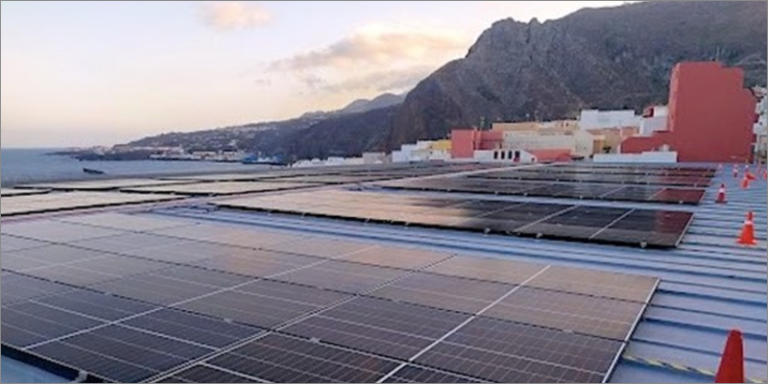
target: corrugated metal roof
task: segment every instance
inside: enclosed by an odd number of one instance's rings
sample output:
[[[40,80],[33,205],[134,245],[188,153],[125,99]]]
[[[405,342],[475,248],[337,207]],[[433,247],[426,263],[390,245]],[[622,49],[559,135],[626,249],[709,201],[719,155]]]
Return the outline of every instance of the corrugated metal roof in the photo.
[[[716,370],[727,333],[732,328],[742,329],[744,336],[747,376],[760,381],[768,378],[768,338],[765,325],[768,321],[766,247],[768,191],[765,180],[758,180],[746,191],[739,189],[740,180],[727,177],[722,172],[713,181],[702,204],[696,207],[673,206],[674,209],[691,210],[697,214],[680,247],[673,250],[645,250],[636,248],[497,236],[481,236],[471,233],[369,224],[352,223],[340,221],[229,211],[206,212],[192,208],[163,212],[244,224],[305,231],[333,236],[351,237],[383,243],[394,242],[465,253],[610,271],[657,276],[662,279],[660,286],[612,377],[611,382],[713,382],[706,373]],[[754,211],[758,247],[748,248],[737,245],[736,240],[748,210]],[[728,189],[728,205],[714,204],[717,188],[722,181]],[[615,203],[589,203],[583,204],[610,205]]]
[[[766,234],[768,230],[768,188],[764,180],[755,181],[749,190],[741,191],[738,186],[740,181],[722,173],[715,179],[702,204],[698,207],[600,202],[582,202],[587,205],[641,206],[668,209],[691,210],[697,214],[680,247],[673,250],[660,250],[510,237],[422,228],[411,228],[374,224],[364,224],[333,220],[187,207],[159,210],[154,214],[185,216],[249,226],[259,226],[384,243],[401,244],[485,256],[619,272],[657,276],[662,279],[658,290],[630,342],[612,377],[611,382],[712,382],[712,378],[698,371],[715,371],[727,332],[732,328],[741,328],[745,337],[746,370],[748,377],[764,381],[768,376],[767,303],[768,278]],[[760,243],[756,248],[744,248],[735,244],[747,210],[754,210],[756,233]],[[729,203],[724,205],[713,204],[717,188],[722,181],[727,185]],[[538,201],[567,203],[572,201],[553,199],[534,199]],[[515,196],[500,199],[519,200]]]

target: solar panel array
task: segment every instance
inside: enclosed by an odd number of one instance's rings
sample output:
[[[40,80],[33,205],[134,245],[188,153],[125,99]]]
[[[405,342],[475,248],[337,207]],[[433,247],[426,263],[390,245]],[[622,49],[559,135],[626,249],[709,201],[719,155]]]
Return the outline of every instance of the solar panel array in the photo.
[[[478,179],[491,179],[514,180],[567,182],[580,183],[621,184],[673,186],[704,188],[709,186],[711,178],[700,176],[686,176],[647,174],[628,174],[604,173],[598,170],[594,173],[582,172],[572,172],[534,171],[530,169],[520,169],[522,170],[504,171],[497,171],[469,176]]]
[[[540,168],[526,168],[535,172],[541,171],[552,172],[581,173],[625,174],[630,175],[649,175],[680,176],[713,177],[717,168],[663,165],[639,165],[617,164],[581,163],[562,163]]]
[[[130,188],[124,188],[123,191],[137,193],[172,194],[190,196],[219,196],[250,193],[276,191],[305,188],[319,185],[301,182],[287,182],[281,183],[253,181],[255,182],[239,181],[232,182],[212,182],[166,185],[150,186]]]
[[[506,178],[481,178],[477,175],[473,177],[452,177],[429,179],[400,180],[381,184],[387,188],[428,191],[457,192],[485,194],[559,198],[661,203],[674,204],[698,204],[704,195],[705,189],[656,187],[652,186],[635,186],[603,184],[534,182],[529,182]]]
[[[151,381],[178,382],[600,382],[606,378],[657,285],[658,279],[453,254],[236,227],[111,214],[19,223],[2,226],[2,345],[17,351],[91,374],[93,379],[123,382]]]
[[[22,189],[2,188],[0,191],[0,196],[5,197],[12,197],[21,196],[34,195],[45,194],[49,192],[48,190],[34,189]]]
[[[168,201],[177,199],[177,197],[109,192],[66,192],[64,193],[52,193],[36,195],[19,196],[3,199],[0,205],[0,215],[4,217],[75,210],[82,209],[148,203]]]
[[[365,191],[348,191],[338,190],[236,199],[214,203],[221,208],[250,209],[276,212],[369,221],[415,226],[425,226],[526,236],[640,246],[663,247],[676,247],[689,226],[693,215],[686,212],[606,207],[594,207],[565,204],[521,203],[493,200],[475,200],[463,198],[439,198]]]
[[[134,179],[113,179],[61,182],[33,184],[23,186],[23,188],[45,189],[63,191],[106,191],[115,190],[123,188],[166,185],[183,184],[187,182],[176,180],[140,179]]]

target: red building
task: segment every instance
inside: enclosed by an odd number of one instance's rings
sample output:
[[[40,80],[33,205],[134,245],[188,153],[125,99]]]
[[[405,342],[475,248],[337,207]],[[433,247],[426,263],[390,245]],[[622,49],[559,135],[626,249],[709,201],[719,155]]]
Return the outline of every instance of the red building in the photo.
[[[651,137],[631,137],[622,142],[622,153],[638,153],[657,150],[666,144],[670,150],[678,151],[678,160],[682,162],[741,162],[751,159],[752,152],[751,147],[754,140],[753,128],[756,100],[750,91],[743,86],[743,71],[739,68],[725,68],[718,62],[684,62],[676,65],[672,73],[669,98],[669,112],[666,131],[655,132]]]
[[[473,158],[475,150],[491,150],[501,148],[503,141],[503,132],[499,131],[482,131],[471,128],[465,129],[453,129],[451,135],[451,155],[453,159],[465,158]]]

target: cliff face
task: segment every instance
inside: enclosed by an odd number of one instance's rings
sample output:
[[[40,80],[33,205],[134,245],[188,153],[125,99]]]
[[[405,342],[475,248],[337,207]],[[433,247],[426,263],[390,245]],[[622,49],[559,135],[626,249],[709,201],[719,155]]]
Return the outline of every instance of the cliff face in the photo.
[[[249,150],[295,158],[356,155],[369,150],[392,150],[405,143],[445,137],[451,128],[499,120],[554,119],[576,117],[582,108],[631,108],[639,110],[651,103],[666,103],[670,72],[675,63],[686,60],[719,60],[730,66],[741,66],[746,72],[746,85],[766,85],[766,2],[708,2],[652,2],[632,4],[614,8],[585,9],[555,21],[523,23],[508,19],[497,22],[480,36],[465,58],[448,63],[417,85],[400,105],[349,115],[333,116],[315,121],[303,119],[273,124],[270,130],[248,131],[244,140],[237,140]]]
[[[521,23],[510,19],[499,21],[483,33],[464,59],[449,63],[420,83],[409,95],[395,116],[387,146],[391,147],[418,139],[443,137],[452,126],[477,125],[482,119],[493,120],[555,119],[576,116],[581,108],[632,108],[640,110],[648,103],[666,103],[670,71],[676,62],[684,60],[710,60],[718,58],[726,64],[742,66],[747,73],[747,85],[766,84],[766,2],[654,2],[628,5],[616,8],[583,10],[556,21]]]

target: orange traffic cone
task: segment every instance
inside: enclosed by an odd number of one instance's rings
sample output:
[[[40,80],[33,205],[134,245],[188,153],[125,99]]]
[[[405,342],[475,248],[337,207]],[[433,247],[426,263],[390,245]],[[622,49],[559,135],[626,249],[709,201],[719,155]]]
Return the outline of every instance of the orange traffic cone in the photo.
[[[742,231],[737,241],[738,244],[747,245],[756,245],[756,241],[754,235],[754,229],[753,212],[749,211],[743,225]]]
[[[741,182],[741,188],[744,189],[748,189],[749,187],[750,179],[748,175],[749,174],[745,174]]]
[[[724,182],[720,187],[717,194],[716,203],[718,203],[722,204],[726,203],[726,192]]]
[[[715,383],[745,383],[745,377],[744,370],[743,341],[741,331],[735,329],[730,331],[727,339],[719,367],[715,379]]]

